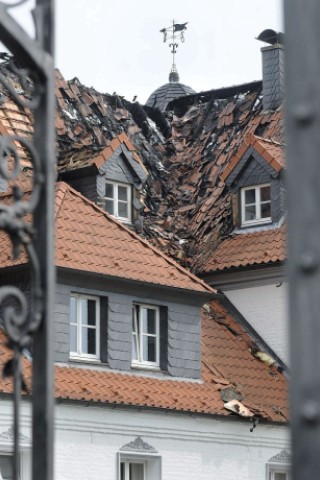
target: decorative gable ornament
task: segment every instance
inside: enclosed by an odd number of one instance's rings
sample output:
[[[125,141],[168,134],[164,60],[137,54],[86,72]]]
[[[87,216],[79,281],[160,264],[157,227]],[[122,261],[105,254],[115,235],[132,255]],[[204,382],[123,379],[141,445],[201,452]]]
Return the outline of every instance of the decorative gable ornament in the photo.
[[[145,453],[158,453],[156,449],[146,442],[144,442],[142,438],[139,435],[135,440],[123,446],[120,450],[121,452],[126,451],[124,452]]]
[[[8,430],[1,433],[0,434],[0,441],[13,442],[14,440],[14,430],[13,426],[8,429]],[[30,440],[28,437],[20,433],[19,436],[19,441],[22,442],[26,442]]]
[[[269,459],[268,463],[276,463],[291,464],[291,456],[288,452],[286,449],[283,450],[274,456]]]

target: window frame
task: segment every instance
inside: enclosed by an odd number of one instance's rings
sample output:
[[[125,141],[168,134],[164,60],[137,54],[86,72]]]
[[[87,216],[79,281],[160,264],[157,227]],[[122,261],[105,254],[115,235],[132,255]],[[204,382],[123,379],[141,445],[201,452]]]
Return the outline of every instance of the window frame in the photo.
[[[291,480],[290,467],[291,466],[287,464],[276,463],[272,464],[267,464],[267,472],[266,479],[269,480],[275,480],[275,474],[279,473],[283,473],[286,474],[286,480]]]
[[[102,197],[104,202],[104,207],[107,212],[114,217],[119,220],[125,223],[132,223],[132,185],[120,182],[113,181],[105,178],[105,185],[113,185],[113,198],[109,197],[105,195]],[[119,195],[118,191],[119,187],[125,187],[127,192],[127,203],[119,199]],[[119,215],[119,203],[126,203],[127,206],[128,216],[126,217]],[[106,201],[113,201],[113,208],[114,212],[113,214],[109,213],[106,207]]]
[[[161,480],[162,476],[162,458],[160,454],[156,452],[155,453],[127,451],[121,451],[117,453],[117,480],[121,480],[121,463],[127,462],[130,463],[144,463],[144,480]]]
[[[158,306],[146,304],[135,302],[132,307],[132,345],[131,362],[131,366],[137,368],[160,369],[160,307]],[[143,308],[144,309],[154,310],[156,313],[155,319],[156,323],[156,333],[154,334],[143,333],[141,326],[143,318],[141,313]],[[156,351],[156,361],[154,362],[142,360],[143,356],[143,340],[142,342],[144,336],[154,336],[156,339],[155,345]],[[138,359],[133,359],[133,344],[136,340],[136,348]],[[139,322],[139,328],[134,331],[133,324]],[[136,317],[137,309],[136,307],[139,307],[139,319]],[[135,339],[140,333],[140,338]]]
[[[21,449],[19,457],[19,478],[22,480],[30,480],[31,476],[31,457],[29,449],[24,446]],[[11,457],[13,462],[13,455],[12,446],[4,446],[1,442],[0,449],[0,456],[7,456]]]
[[[147,460],[143,457],[141,458],[120,458],[120,473],[119,475],[120,479],[118,480],[130,480],[129,474],[129,470],[130,464],[139,464],[143,465],[143,479],[141,480],[147,480],[146,476],[147,466]],[[125,468],[124,479],[121,478],[121,465],[124,464]]]
[[[242,227],[258,225],[270,223],[272,222],[272,212],[269,217],[261,217],[261,205],[270,203],[270,213],[271,211],[271,183],[266,183],[264,184],[254,185],[243,187],[242,186],[240,194],[241,208],[241,225]],[[251,205],[255,205],[255,212],[256,218],[253,220],[245,220],[246,207]],[[245,195],[247,190],[255,190],[255,203],[245,204]],[[265,201],[261,201],[261,189],[265,187],[270,187],[270,200]]]
[[[100,361],[100,301],[99,297],[93,295],[73,292],[71,292],[70,297],[70,307],[69,336],[72,325],[76,326],[76,332],[77,352],[71,351],[71,336],[70,335],[69,349],[69,358],[72,360]],[[96,330],[95,345],[95,349],[96,353],[94,354],[82,353],[82,327],[80,311],[81,299],[91,300],[95,301],[96,307],[95,311],[96,315],[95,332]],[[71,323],[71,298],[76,298],[76,323]]]

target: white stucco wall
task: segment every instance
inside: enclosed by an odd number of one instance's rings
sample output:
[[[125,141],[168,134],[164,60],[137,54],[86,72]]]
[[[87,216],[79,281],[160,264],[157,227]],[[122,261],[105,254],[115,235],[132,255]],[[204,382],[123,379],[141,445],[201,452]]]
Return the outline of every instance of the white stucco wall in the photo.
[[[227,297],[253,327],[257,332],[270,346],[279,357],[288,365],[289,363],[289,348],[288,344],[289,334],[289,329],[287,313],[287,292],[288,294],[287,284],[283,283],[278,287],[276,284],[225,291]]]
[[[259,424],[251,434],[250,429],[253,423],[234,420],[218,420],[213,418],[171,413],[139,411],[105,407],[65,405],[59,404],[56,409],[55,462],[55,480],[117,480],[117,462],[119,449],[139,436],[156,449],[161,458],[162,468],[161,480],[236,480],[266,480],[266,463],[270,458],[289,446],[287,428],[280,426],[268,426]],[[0,433],[7,430],[10,406],[8,402],[1,402],[0,425]],[[22,428],[24,435],[29,435],[28,419],[26,414]]]

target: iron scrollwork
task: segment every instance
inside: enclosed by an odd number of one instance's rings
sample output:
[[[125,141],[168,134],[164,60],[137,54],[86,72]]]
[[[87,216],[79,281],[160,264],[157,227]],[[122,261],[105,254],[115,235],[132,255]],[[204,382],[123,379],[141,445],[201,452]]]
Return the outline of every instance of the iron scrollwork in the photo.
[[[54,110],[52,106],[53,88],[52,32],[53,14],[53,0],[36,0],[36,5],[32,12],[35,26],[36,38],[31,38],[11,16],[10,10],[28,3],[30,0],[18,0],[11,3],[0,1],[0,39],[10,51],[10,55],[2,54],[6,68],[0,67],[0,81],[1,87],[0,108],[5,108],[6,102],[13,102],[32,119],[33,138],[13,134],[0,137],[0,177],[8,188],[5,202],[0,202],[0,229],[4,231],[11,240],[12,248],[12,266],[15,262],[28,264],[30,273],[30,299],[18,286],[8,285],[0,287],[0,326],[7,336],[7,346],[14,352],[3,368],[3,376],[13,376],[14,404],[14,455],[13,468],[15,480],[19,479],[19,441],[21,437],[19,426],[21,391],[26,388],[22,370],[22,358],[25,352],[39,349],[33,340],[40,328],[46,332],[44,323],[48,321],[48,290],[53,288],[45,278],[46,267],[44,258],[53,263],[52,251],[47,254],[47,244],[42,245],[44,252],[39,252],[39,238],[43,240],[43,229],[47,228],[39,211],[47,206],[49,197],[45,191],[53,185],[53,175],[48,164],[53,162]],[[47,480],[52,479],[52,454],[47,447],[52,427],[52,421],[48,423],[47,418],[43,418],[43,424],[39,427],[47,438],[39,438],[39,444],[43,441],[45,460],[33,467],[33,476]],[[26,192],[21,184],[21,172],[27,163],[28,172],[32,172],[32,183]],[[46,384],[47,379],[33,378],[33,396],[37,395],[41,383]],[[33,399],[33,424],[37,415],[36,408],[43,414],[43,405],[37,405],[37,400]],[[44,393],[45,404],[50,391],[50,384]],[[7,75],[8,71],[15,80],[14,87]],[[33,439],[41,436],[36,434],[33,426]],[[46,218],[52,221],[53,215],[49,213]],[[34,440],[33,448],[37,450]]]

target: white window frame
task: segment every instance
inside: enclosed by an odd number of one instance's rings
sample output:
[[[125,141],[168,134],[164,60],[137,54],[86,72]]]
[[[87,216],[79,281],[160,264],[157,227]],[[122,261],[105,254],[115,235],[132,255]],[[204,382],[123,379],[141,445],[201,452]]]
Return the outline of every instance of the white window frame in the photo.
[[[77,352],[71,351],[71,343],[70,346],[70,359],[86,360],[92,360],[96,361],[100,359],[100,304],[99,297],[83,294],[75,293],[71,293],[70,298],[70,304],[71,302],[71,298],[76,298],[76,322],[71,323],[71,310],[70,313],[70,327],[72,325],[76,327],[77,337]],[[94,354],[82,353],[82,330],[80,302],[81,299],[90,300],[95,301],[96,307],[96,323],[95,327],[86,327],[91,329],[95,328],[96,332],[96,343],[95,347],[96,353]]]
[[[159,369],[160,363],[160,308],[157,306],[145,304],[138,303],[134,303],[132,311],[132,321],[135,326],[135,329],[132,329],[132,342],[135,342],[138,359],[132,358],[132,367],[138,367],[154,369]],[[142,318],[143,320],[142,311],[143,309],[154,310],[156,313],[155,317],[156,319],[156,334],[150,334],[142,332]],[[143,338],[146,336],[152,336],[156,338],[155,346],[156,350],[156,361],[154,362],[143,360]],[[139,307],[139,315],[137,315],[137,307]]]
[[[244,226],[260,225],[261,224],[269,223],[272,221],[272,217],[261,217],[261,205],[265,204],[270,203],[270,210],[271,208],[271,186],[270,182],[265,184],[248,186],[241,189],[241,225]],[[251,205],[255,205],[255,212],[256,218],[253,220],[245,220],[246,207]],[[255,203],[245,204],[245,193],[249,190],[255,190]],[[270,200],[266,201],[261,201],[261,189],[265,187],[270,187]]]
[[[286,475],[286,480],[291,480],[290,465],[286,464],[277,463],[273,464],[267,464],[267,474],[266,476],[267,480],[275,480],[275,474],[278,473],[285,473]]]
[[[105,184],[112,185],[113,187],[113,198],[103,196],[104,201],[108,200],[113,202],[113,207],[114,213],[111,215],[125,223],[131,223],[132,219],[132,185],[123,183],[109,180],[105,179]],[[125,187],[127,191],[127,202],[118,199],[118,187]],[[124,203],[127,205],[128,217],[122,217],[119,213],[119,203]],[[105,208],[106,212],[108,210]]]
[[[140,480],[147,480],[146,475],[146,471],[147,463],[145,459],[143,458],[124,458],[120,459],[120,480],[130,480],[129,472],[130,464],[134,463],[143,465],[143,478]],[[121,464],[124,464],[125,468],[125,474],[124,479],[121,479]]]
[[[23,449],[20,451],[19,468],[19,478],[22,480],[30,480],[31,478],[31,457],[29,449],[27,450]],[[13,456],[12,447],[8,447],[0,445],[0,456],[11,456],[13,461]]]
[[[155,454],[147,453],[119,452],[117,456],[119,458],[117,459],[118,467],[117,480],[121,480],[121,463],[125,463],[129,464],[132,463],[144,463],[144,480],[161,480],[162,476],[162,459],[160,455],[156,453]]]

